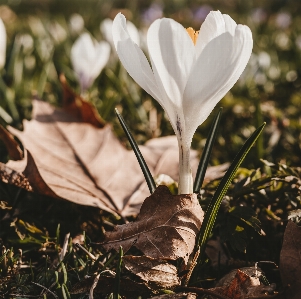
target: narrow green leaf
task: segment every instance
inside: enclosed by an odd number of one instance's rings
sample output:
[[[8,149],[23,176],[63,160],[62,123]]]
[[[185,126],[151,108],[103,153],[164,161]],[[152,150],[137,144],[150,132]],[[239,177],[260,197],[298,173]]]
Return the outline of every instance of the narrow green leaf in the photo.
[[[60,246],[60,222],[57,226],[56,233],[56,250],[58,250]]]
[[[6,256],[10,251],[9,248],[0,258],[0,262],[2,262],[2,260],[4,260]]]
[[[66,268],[63,262],[61,262],[61,268],[63,272],[63,283],[66,284],[67,283],[68,275],[66,269]]]
[[[238,153],[220,183],[208,207],[199,233],[198,240],[196,244],[200,246],[200,256],[199,261],[202,261],[204,254],[206,245],[213,228],[219,208],[223,198],[227,191],[235,175],[237,170],[240,166],[249,151],[263,130],[266,123],[263,123],[248,139]]]
[[[66,284],[64,282],[62,285],[62,294],[64,299],[71,299],[71,297]]]
[[[148,186],[149,190],[151,194],[155,191],[156,187],[156,185],[149,169],[141,153],[139,148],[130,131],[123,118],[117,109],[118,108],[115,108],[115,112],[122,127],[130,143],[135,154],[141,169],[143,173]]]
[[[193,190],[194,193],[199,193],[202,186],[207,168],[211,154],[213,145],[217,135],[218,130],[222,112],[223,108],[221,107],[214,120],[211,126],[201,158],[198,167],[194,183]]]
[[[122,246],[120,246],[119,253],[119,258],[118,263],[116,269],[115,283],[114,286],[113,299],[119,299],[120,287],[120,282],[121,266],[122,262],[123,252]]]

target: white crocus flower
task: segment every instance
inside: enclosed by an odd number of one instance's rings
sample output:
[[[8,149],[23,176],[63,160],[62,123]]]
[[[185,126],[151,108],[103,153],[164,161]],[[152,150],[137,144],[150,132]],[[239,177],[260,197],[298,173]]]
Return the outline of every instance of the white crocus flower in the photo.
[[[196,129],[209,115],[215,106],[225,95],[236,82],[244,69],[250,57],[253,44],[251,31],[247,26],[239,25],[227,15],[223,15],[218,11],[209,13],[201,27],[199,32],[194,32],[191,28],[187,30],[174,20],[165,18],[154,21],[148,30],[147,39],[148,50],[152,67],[140,48],[133,42],[127,30],[125,17],[120,13],[115,17],[113,25],[113,37],[118,56],[131,77],[147,92],[161,104],[168,116],[177,137],[179,146],[179,194],[192,193],[192,179],[190,163],[190,149],[192,138]]]
[[[104,41],[98,43],[92,40],[91,36],[87,33],[83,33],[75,42],[72,47],[71,52],[71,61],[75,72],[78,78],[80,85],[82,94],[90,87],[107,63],[109,59],[110,53],[110,47],[108,43]]]
[[[100,30],[104,38],[113,46],[114,46],[114,44],[112,32],[113,22],[111,19],[107,18],[103,20],[100,25]],[[140,46],[140,35],[138,30],[136,26],[131,22],[127,20],[126,23],[127,31],[132,40],[139,46]]]
[[[4,24],[1,18],[0,19],[0,71],[4,67],[6,59],[6,39],[7,41],[6,30]]]

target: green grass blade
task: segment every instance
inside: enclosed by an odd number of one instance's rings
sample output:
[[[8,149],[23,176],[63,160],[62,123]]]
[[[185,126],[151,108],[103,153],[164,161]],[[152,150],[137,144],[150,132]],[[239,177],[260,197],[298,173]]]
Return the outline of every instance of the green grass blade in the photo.
[[[198,167],[194,183],[193,190],[194,193],[199,193],[202,186],[207,168],[211,154],[213,145],[216,138],[223,108],[221,107],[214,120],[211,126],[201,158]]]
[[[120,283],[121,267],[122,263],[123,251],[122,247],[120,245],[119,253],[119,257],[116,271],[115,282],[114,286],[113,299],[118,299],[121,297],[119,296],[120,290]]]
[[[130,131],[123,118],[117,109],[118,108],[115,108],[115,112],[122,127],[128,139],[135,154],[141,169],[143,173],[148,186],[149,190],[151,194],[155,191],[156,187],[156,186],[155,182],[147,165],[141,153],[139,148]]]
[[[235,175],[237,170],[240,166],[249,151],[263,130],[265,123],[262,124],[248,139],[238,153],[220,183],[208,207],[199,233],[198,240],[196,244],[200,246],[200,255],[199,262],[203,259],[204,254],[206,245],[213,228],[219,208],[223,198],[227,191]]]

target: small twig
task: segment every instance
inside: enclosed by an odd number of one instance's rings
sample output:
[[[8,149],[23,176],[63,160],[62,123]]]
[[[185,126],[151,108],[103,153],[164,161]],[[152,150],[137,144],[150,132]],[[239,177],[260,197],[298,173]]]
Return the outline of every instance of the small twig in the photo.
[[[44,286],[39,284],[40,283],[32,282],[31,283],[36,285],[42,288],[46,291],[53,295],[56,299],[59,299],[59,297],[54,293],[50,290]]]
[[[85,252],[92,260],[96,261],[97,259],[96,257],[81,245],[79,243],[75,243],[75,246]]]
[[[188,284],[191,276],[194,269],[197,264],[197,260],[199,256],[200,252],[200,247],[198,246],[197,250],[194,256],[190,266],[189,271],[186,277],[184,284],[184,285],[186,288]]]
[[[59,261],[62,262],[66,254],[69,240],[70,234],[71,233],[69,233],[65,235],[65,237],[62,249],[59,256]]]
[[[92,286],[89,293],[89,299],[93,299],[94,298],[93,295],[94,290],[97,285],[99,280],[100,274],[98,274],[95,278]]]
[[[224,295],[216,293],[213,291],[208,290],[206,289],[194,287],[183,287],[181,286],[175,289],[178,291],[191,292],[195,293],[199,295],[203,295],[204,294],[214,296],[215,298],[222,299],[232,299]]]

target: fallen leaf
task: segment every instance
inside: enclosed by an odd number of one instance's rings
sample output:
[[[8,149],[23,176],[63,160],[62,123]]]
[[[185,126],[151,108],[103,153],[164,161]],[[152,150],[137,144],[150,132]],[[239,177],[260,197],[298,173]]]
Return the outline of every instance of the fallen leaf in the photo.
[[[63,107],[64,111],[73,116],[79,121],[89,123],[98,128],[101,128],[105,126],[105,121],[101,118],[96,109],[92,104],[86,101],[81,97],[74,92],[69,86],[64,75],[62,73],[59,78],[63,89]]]
[[[2,182],[6,183],[11,184],[24,189],[28,191],[33,191],[32,187],[29,182],[28,180],[23,174],[13,170],[2,163],[0,163],[0,178]]]
[[[154,290],[159,289],[171,289],[180,284],[180,280],[178,276],[177,269],[174,265],[171,264],[166,261],[145,256],[129,256],[123,256],[123,263],[127,270],[128,270],[142,279],[150,289]]]
[[[0,127],[0,138],[4,143],[8,151],[9,157],[14,160],[20,160],[23,158],[23,154],[21,149],[18,144],[14,139],[13,135],[6,130],[6,129],[1,126]]]
[[[255,267],[245,267],[240,269],[235,269],[233,270],[218,281],[215,288],[208,289],[211,291],[224,296],[228,298],[235,299],[252,299],[274,298],[274,295],[267,295],[270,294],[274,294],[275,284],[268,285],[268,286],[261,284],[259,278],[258,278],[261,273],[260,268],[258,271],[258,277],[254,277],[255,271]],[[214,296],[209,297],[214,299]]]
[[[249,288],[253,286],[257,286],[260,285],[259,278],[255,278],[250,276],[246,274],[242,271],[238,269],[236,272],[234,279],[230,282],[230,284],[226,286],[222,294],[227,296],[232,299],[242,299],[247,298],[249,292]]]
[[[150,194],[139,165],[133,152],[126,149],[114,135],[109,124],[102,128],[98,128],[76,117],[39,100],[33,100],[32,121],[24,120],[24,132],[8,126],[9,131],[21,141],[25,149],[24,158],[19,161],[9,161],[5,167],[2,163],[0,177],[6,177],[6,181],[11,183],[13,179],[7,179],[13,170],[18,172],[19,176],[27,179],[31,190],[54,197],[66,199],[78,204],[94,206],[110,212],[125,216],[137,214],[144,199]],[[142,153],[150,170],[154,176],[163,173],[171,176],[174,180],[178,180],[178,151],[176,137],[170,136],[150,140],[145,145],[140,147]],[[191,152],[193,173],[196,172],[199,160],[196,151]],[[218,169],[218,174],[214,174],[215,178],[223,175],[224,169]],[[209,167],[208,173],[212,172]]]
[[[117,225],[112,232],[107,232],[102,246],[108,251],[112,249],[117,251],[121,245],[126,253],[133,245],[146,255],[153,258],[170,259],[175,260],[182,257],[186,264],[188,259],[194,248],[195,240],[203,219],[204,213],[199,204],[196,194],[172,195],[166,186],[159,186],[151,196],[147,197],[141,207],[140,213],[135,221],[122,225]]]
[[[282,282],[283,286],[288,286],[288,288],[284,294],[285,298],[290,299],[297,299],[301,298],[301,235],[301,228],[297,226],[294,222],[288,221],[285,231],[284,236],[283,243],[280,255],[280,265],[279,265]]]

